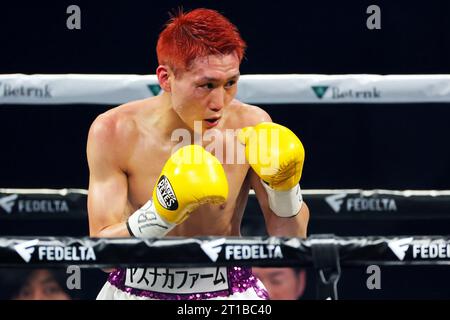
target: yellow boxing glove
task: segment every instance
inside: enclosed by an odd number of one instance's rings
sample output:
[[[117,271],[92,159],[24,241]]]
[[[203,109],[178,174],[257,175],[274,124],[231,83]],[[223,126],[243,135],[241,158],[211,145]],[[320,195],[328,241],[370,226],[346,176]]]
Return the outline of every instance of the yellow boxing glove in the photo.
[[[255,172],[261,179],[263,185],[267,192],[270,208],[278,215],[282,217],[290,217],[295,215],[299,212],[302,202],[302,198],[299,183],[302,173],[305,156],[304,148],[298,137],[289,129],[281,125],[269,122],[264,122],[255,126],[243,128],[238,137],[240,142],[245,145],[245,154],[248,161]]]
[[[189,145],[179,149],[170,157],[163,168],[154,190],[152,199],[140,209],[131,215],[126,224],[131,235],[142,237],[153,237],[166,235],[174,227],[188,218],[189,214],[203,204],[221,204],[226,201],[228,194],[228,182],[223,167],[217,158],[198,145]]]

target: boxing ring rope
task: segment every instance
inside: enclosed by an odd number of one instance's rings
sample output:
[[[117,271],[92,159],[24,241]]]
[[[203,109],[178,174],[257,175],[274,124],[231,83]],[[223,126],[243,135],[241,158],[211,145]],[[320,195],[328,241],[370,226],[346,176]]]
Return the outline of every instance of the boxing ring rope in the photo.
[[[57,267],[75,265],[86,267],[147,267],[154,266],[181,267],[221,266],[270,266],[275,267],[292,266],[314,266],[314,249],[324,244],[337,249],[340,265],[345,266],[388,265],[450,265],[450,237],[441,236],[343,237],[328,235],[313,235],[306,239],[281,237],[204,237],[182,238],[176,237],[154,238],[116,238],[32,237],[0,237],[0,267]]]
[[[91,268],[128,267],[158,267],[242,266],[291,267],[313,266],[319,276],[316,284],[318,297],[337,299],[337,284],[343,267],[376,265],[397,266],[421,266],[450,265],[450,237],[434,235],[428,236],[400,236],[338,237],[331,235],[315,234],[306,239],[271,237],[218,237],[142,239],[132,238],[98,239],[92,238],[21,236],[0,237],[0,268],[33,267],[62,267],[72,265]],[[400,220],[423,219],[444,221],[450,219],[450,190],[381,190],[336,189],[332,190],[303,190],[304,198],[315,213],[313,219],[393,219]],[[0,221],[35,219],[37,212],[41,218],[54,221],[87,219],[86,205],[87,189],[0,189]],[[249,203],[255,200],[255,195],[251,191]]]
[[[450,103],[450,75],[375,75],[371,74],[327,75],[312,74],[308,75],[288,74],[278,75],[242,75],[239,81],[237,99],[247,103],[261,104],[326,103],[376,103]],[[76,74],[53,75],[37,74],[33,75],[15,74],[0,75],[0,104],[96,104],[117,105],[134,100],[146,98],[160,94],[160,89],[155,75],[122,75]]]
[[[382,219],[389,220],[432,219],[446,220],[450,219],[450,190],[390,190],[376,189],[372,190],[352,189],[303,189],[302,193],[305,200],[314,212],[313,219],[343,219],[347,218],[356,219]],[[84,189],[16,189],[0,188],[0,220],[7,220],[35,218],[37,213],[41,219],[83,219],[87,217],[87,210],[86,206],[88,190]],[[252,189],[249,194],[250,201],[255,200],[255,195]]]
[[[399,236],[339,237],[332,235],[312,235],[306,239],[270,237],[216,237],[147,239],[127,238],[105,239],[62,237],[0,237],[0,267],[57,267],[73,265],[92,268],[165,266],[170,267],[228,266],[313,266],[321,277],[323,289],[320,296],[337,298],[336,285],[340,275],[340,267],[362,266],[374,264],[392,266],[450,265],[450,237],[434,235],[426,236]],[[450,103],[450,75],[308,75],[286,74],[282,75],[244,75],[240,77],[237,99],[251,104],[321,104]],[[44,75],[0,74],[0,105],[77,105],[82,108],[87,104],[114,105],[158,95],[161,91],[155,75],[93,75],[81,74]],[[304,199],[314,211],[314,219],[368,218],[385,219],[450,219],[450,190],[383,190],[338,189],[334,190],[303,190]],[[28,219],[32,213],[39,213],[42,218],[87,219],[86,204],[87,191],[82,189],[0,189],[0,220]]]
[[[57,267],[75,265],[86,267],[129,267],[136,268],[163,267],[240,266],[257,266],[286,267],[313,266],[319,276],[316,285],[318,299],[338,299],[337,284],[341,274],[341,266],[380,265],[450,265],[450,238],[437,236],[391,237],[338,237],[326,235],[314,235],[304,240],[299,238],[259,237],[217,237],[177,238],[173,237],[140,239],[136,238],[109,238],[33,237],[0,237],[0,267]]]

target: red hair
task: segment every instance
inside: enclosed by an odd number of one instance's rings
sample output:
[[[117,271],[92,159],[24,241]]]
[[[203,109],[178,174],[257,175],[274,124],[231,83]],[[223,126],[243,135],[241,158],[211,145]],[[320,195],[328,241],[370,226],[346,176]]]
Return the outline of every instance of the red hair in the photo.
[[[225,54],[236,53],[240,62],[244,55],[246,44],[242,39],[236,26],[221,14],[214,10],[199,8],[184,14],[181,10],[169,20],[164,29],[159,36],[156,51],[159,65],[167,65],[175,71],[179,69],[187,70],[194,59],[200,57],[204,57],[208,55]]]

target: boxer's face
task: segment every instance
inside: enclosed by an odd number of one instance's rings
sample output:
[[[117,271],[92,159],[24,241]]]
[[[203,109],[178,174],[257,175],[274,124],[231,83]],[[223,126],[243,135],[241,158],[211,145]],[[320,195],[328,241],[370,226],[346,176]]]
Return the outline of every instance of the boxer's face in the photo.
[[[172,75],[170,83],[172,104],[174,109],[179,116],[188,127],[194,130],[194,122],[198,121],[195,129],[199,128],[200,123],[202,131],[215,127],[220,129],[222,117],[224,112],[236,95],[237,89],[237,82],[239,78],[239,59],[235,53],[226,55],[212,55],[205,57],[195,59],[191,64],[188,70],[180,71],[176,76]]]

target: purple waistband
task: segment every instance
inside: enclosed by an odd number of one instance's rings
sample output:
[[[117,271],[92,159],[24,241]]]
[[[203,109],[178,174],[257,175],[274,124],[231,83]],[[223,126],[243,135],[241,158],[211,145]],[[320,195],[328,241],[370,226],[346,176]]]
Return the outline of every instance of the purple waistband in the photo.
[[[268,299],[268,294],[266,290],[258,285],[258,279],[253,275],[250,267],[227,267],[227,271],[229,287],[227,290],[212,292],[207,292],[191,294],[170,294],[151,291],[128,287],[125,285],[126,269],[116,269],[115,271],[111,272],[108,278],[109,283],[110,283],[122,291],[141,297],[145,297],[153,299],[166,300],[203,300],[218,297],[225,297],[233,295],[235,293],[241,293],[253,288],[258,296],[262,299]]]

